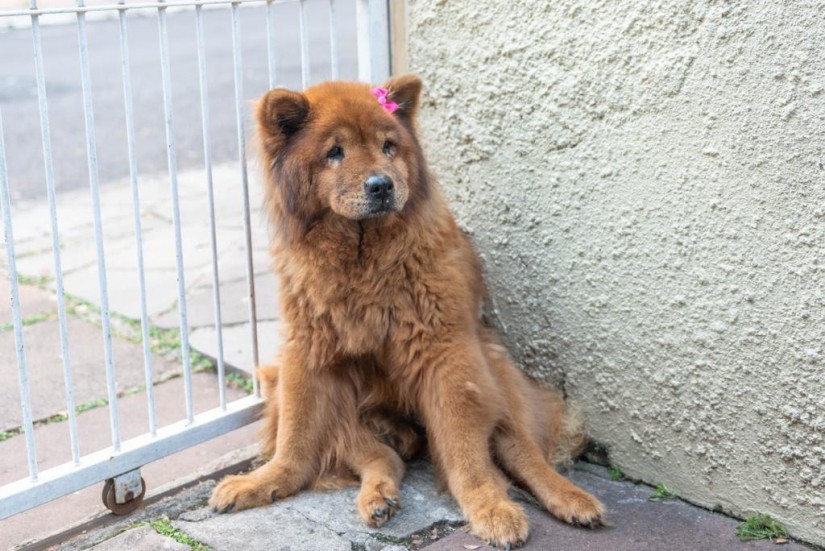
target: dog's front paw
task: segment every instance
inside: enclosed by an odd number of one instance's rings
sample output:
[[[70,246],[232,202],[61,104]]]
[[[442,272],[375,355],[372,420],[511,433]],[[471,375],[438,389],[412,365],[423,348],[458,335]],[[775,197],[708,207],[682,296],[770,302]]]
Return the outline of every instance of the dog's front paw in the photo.
[[[370,527],[379,528],[385,524],[389,519],[393,517],[400,507],[399,489],[391,478],[382,478],[378,480],[371,480],[363,483],[356,501],[359,512],[364,522]]]
[[[218,513],[225,513],[267,505],[275,501],[278,497],[278,489],[270,484],[264,483],[254,475],[239,475],[226,477],[216,487],[209,501],[209,505]]]
[[[482,508],[471,515],[470,520],[471,532],[488,543],[503,548],[508,548],[521,545],[527,539],[529,531],[529,523],[525,512],[520,506],[511,501],[503,500]]]
[[[604,515],[605,515],[604,507],[598,499],[583,490],[577,489],[564,492],[549,510],[554,516],[568,523],[575,525],[594,528],[601,526],[605,523]]]

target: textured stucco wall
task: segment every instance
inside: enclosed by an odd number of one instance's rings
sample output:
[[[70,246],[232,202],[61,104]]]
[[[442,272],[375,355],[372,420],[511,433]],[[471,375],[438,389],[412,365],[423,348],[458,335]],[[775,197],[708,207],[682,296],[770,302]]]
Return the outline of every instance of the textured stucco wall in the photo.
[[[500,324],[513,351],[529,373],[563,384],[568,394],[586,407],[595,439],[609,445],[611,459],[631,476],[667,484],[689,500],[735,513],[767,512],[787,523],[796,536],[825,545],[825,121],[825,9],[821,2],[720,2],[665,1],[411,0],[409,4],[409,68],[422,76],[428,91],[420,122],[430,159],[463,226],[471,231],[484,260]]]

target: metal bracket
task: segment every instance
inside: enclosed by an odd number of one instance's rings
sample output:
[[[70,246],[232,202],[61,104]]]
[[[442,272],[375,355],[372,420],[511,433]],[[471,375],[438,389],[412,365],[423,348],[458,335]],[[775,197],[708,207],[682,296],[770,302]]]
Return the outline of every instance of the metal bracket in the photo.
[[[119,504],[124,504],[133,500],[143,492],[143,488],[141,478],[140,469],[136,469],[114,477],[115,502]]]

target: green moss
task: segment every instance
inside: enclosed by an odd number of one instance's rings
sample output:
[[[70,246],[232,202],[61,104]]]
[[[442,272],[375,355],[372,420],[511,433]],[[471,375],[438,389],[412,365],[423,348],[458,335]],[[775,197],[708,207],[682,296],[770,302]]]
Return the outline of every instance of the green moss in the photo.
[[[674,499],[677,497],[665,484],[658,484],[649,498],[650,501],[658,501]]]
[[[236,388],[242,390],[248,394],[252,394],[254,390],[254,384],[251,378],[247,378],[235,372],[227,374],[226,378],[228,386]]]
[[[736,532],[737,537],[743,541],[762,539],[769,539],[788,538],[789,534],[784,526],[767,514],[758,514],[748,517],[745,522],[739,525]]]
[[[21,285],[30,285],[35,286],[41,288],[45,288],[52,279],[47,276],[35,276],[35,277],[23,275],[18,273],[17,281]]]
[[[215,365],[211,359],[195,350],[190,348],[190,364],[193,372],[198,373],[210,373],[215,372]]]
[[[44,313],[36,314],[25,318],[21,320],[24,327],[36,324],[44,321],[48,321],[57,318],[57,312],[46,312]],[[0,332],[11,330],[14,326],[13,322],[8,322],[0,324]]]
[[[11,438],[17,434],[16,432],[12,431],[0,431],[0,442],[7,440]]]
[[[76,413],[80,414],[90,410],[108,405],[108,399],[103,398],[101,399],[95,400],[78,405],[75,408]]]
[[[619,481],[624,479],[624,475],[618,467],[612,466],[609,469],[610,479],[613,481]]]
[[[148,523],[158,534],[173,539],[179,543],[189,546],[194,551],[212,551],[212,548],[196,540],[184,532],[174,527],[169,519],[164,517]]]

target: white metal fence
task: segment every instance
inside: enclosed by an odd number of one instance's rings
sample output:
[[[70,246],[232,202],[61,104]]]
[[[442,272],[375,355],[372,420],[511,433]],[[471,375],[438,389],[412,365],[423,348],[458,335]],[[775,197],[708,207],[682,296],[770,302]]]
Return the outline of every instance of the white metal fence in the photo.
[[[2,111],[0,115],[0,212],[3,222],[23,425],[28,461],[28,478],[0,487],[0,520],[93,484],[109,479],[110,508],[121,513],[138,504],[145,490],[139,472],[141,466],[255,421],[261,402],[256,380],[252,396],[227,402],[222,333],[220,286],[212,173],[212,146],[209,135],[210,120],[203,18],[203,8],[223,8],[229,11],[234,77],[234,110],[243,200],[250,350],[255,365],[258,361],[257,321],[246,151],[246,139],[240,9],[249,4],[264,5],[266,12],[266,51],[269,88],[279,84],[274,45],[279,26],[295,23],[273,20],[273,3],[298,2],[299,8],[300,49],[301,81],[304,86],[311,84],[306,0],[217,0],[149,1],[87,6],[80,0],[72,7],[39,8],[36,0],[30,0],[29,9],[0,11],[0,19],[27,17],[30,21],[52,249],[54,282],[72,462],[38,472],[34,429],[13,234],[14,211],[10,194]],[[80,452],[72,374],[63,274],[49,110],[41,32],[41,17],[72,15],[76,20],[85,126],[85,137],[94,229],[111,439],[111,447],[83,456]],[[118,402],[101,210],[99,172],[86,14],[103,11],[117,15],[128,157],[141,311],[140,318],[148,415],[147,433],[136,438],[121,440]],[[168,426],[158,426],[155,413],[147,299],[142,240],[140,183],[135,142],[135,127],[128,33],[130,11],[153,10],[157,16],[169,186],[171,190],[177,274],[177,287],[186,411],[186,418]],[[182,244],[175,125],[167,16],[169,8],[190,10],[194,13],[200,98],[205,185],[209,200],[211,248],[211,272],[217,346],[216,364],[220,406],[196,415],[192,400],[192,378],[184,269],[186,251]],[[358,77],[367,82],[380,82],[390,74],[388,0],[356,0]],[[346,0],[327,0],[329,12],[330,74],[338,78],[339,56],[335,22],[337,5]]]

